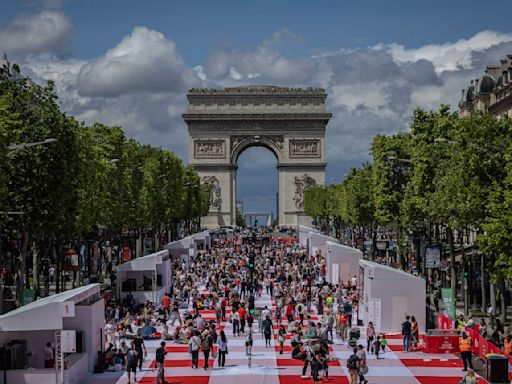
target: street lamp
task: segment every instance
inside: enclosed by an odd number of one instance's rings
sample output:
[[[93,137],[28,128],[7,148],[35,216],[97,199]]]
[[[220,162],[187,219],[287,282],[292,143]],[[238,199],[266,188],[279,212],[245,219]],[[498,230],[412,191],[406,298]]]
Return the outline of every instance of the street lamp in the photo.
[[[22,149],[36,146],[54,143],[58,141],[56,138],[49,138],[42,141],[28,143],[12,144],[6,147],[7,151],[8,149],[8,154],[14,153]]]
[[[118,163],[120,160],[121,159],[113,158],[115,159],[111,159],[110,162],[112,164]]]

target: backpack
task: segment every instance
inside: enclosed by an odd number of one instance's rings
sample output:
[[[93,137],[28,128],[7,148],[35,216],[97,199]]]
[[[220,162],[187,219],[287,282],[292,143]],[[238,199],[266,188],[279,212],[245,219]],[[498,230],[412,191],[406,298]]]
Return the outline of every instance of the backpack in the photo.
[[[357,356],[353,355],[348,359],[347,364],[347,368],[350,369],[357,369]]]

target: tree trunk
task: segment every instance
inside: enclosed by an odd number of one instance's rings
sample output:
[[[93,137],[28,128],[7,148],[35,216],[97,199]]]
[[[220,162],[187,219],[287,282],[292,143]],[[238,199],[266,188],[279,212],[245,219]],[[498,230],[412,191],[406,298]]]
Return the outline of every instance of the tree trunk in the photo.
[[[454,241],[453,231],[448,225],[446,230],[449,249],[451,259],[450,276],[450,282],[452,301],[456,308],[456,294],[457,282],[455,254]]]
[[[370,227],[372,231],[372,245],[371,260],[374,261],[376,257],[377,251],[376,246],[377,248],[377,227],[375,223],[371,223]]]
[[[505,324],[506,320],[506,308],[505,291],[506,293],[505,281],[504,277],[500,275],[498,280],[498,284],[500,297],[500,319],[502,324]]]
[[[26,265],[28,245],[28,240],[29,234],[27,229],[24,229],[22,233],[22,241],[20,253],[19,260],[17,264],[17,270],[16,293],[16,303],[19,308],[23,304],[23,294],[25,285],[26,271]]]
[[[32,267],[33,274],[32,287],[35,290],[36,294],[36,298],[39,297],[40,290],[39,281],[39,266],[38,253],[39,253],[36,240],[33,240],[32,245],[33,264]]]
[[[486,288],[485,269],[485,256],[483,252],[481,254],[481,264],[480,268],[481,278],[481,297],[482,295],[481,304],[481,311],[486,314],[487,306]]]

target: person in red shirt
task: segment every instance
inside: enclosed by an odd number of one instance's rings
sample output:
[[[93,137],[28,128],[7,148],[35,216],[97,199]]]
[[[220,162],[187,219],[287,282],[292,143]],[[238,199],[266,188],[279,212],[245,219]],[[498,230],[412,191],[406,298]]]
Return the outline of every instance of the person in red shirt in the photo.
[[[171,302],[171,300],[170,296],[166,293],[165,293],[162,299],[162,307],[164,311],[167,315],[169,314],[169,310]]]
[[[239,307],[238,311],[240,318],[240,328],[241,332],[245,334],[246,313],[246,311],[243,304],[241,304],[240,309]]]
[[[293,306],[291,302],[286,308],[286,314],[288,322],[290,322],[294,320],[294,304]]]
[[[226,313],[227,299],[224,297],[221,302],[222,322],[223,321],[225,321],[226,317]]]

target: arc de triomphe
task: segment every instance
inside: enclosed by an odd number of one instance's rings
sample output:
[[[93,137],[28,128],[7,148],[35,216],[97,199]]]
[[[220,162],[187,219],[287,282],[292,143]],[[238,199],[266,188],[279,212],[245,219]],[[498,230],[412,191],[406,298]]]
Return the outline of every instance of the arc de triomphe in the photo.
[[[202,224],[209,228],[235,225],[236,205],[236,182],[237,160],[241,153],[249,147],[258,146],[266,147],[276,156],[279,179],[279,224],[287,226],[307,225],[311,223],[311,218],[304,213],[303,190],[310,184],[323,184],[325,177],[325,128],[332,114],[326,112],[325,105],[326,92],[319,88],[289,88],[269,86],[243,86],[223,89],[191,89],[187,95],[189,103],[188,112],[183,117],[188,126],[189,140],[189,164],[197,170],[203,183],[211,184],[211,202],[209,215],[202,219]]]

